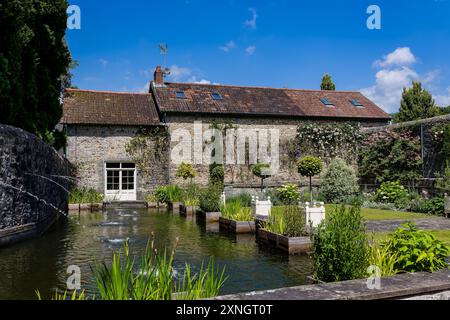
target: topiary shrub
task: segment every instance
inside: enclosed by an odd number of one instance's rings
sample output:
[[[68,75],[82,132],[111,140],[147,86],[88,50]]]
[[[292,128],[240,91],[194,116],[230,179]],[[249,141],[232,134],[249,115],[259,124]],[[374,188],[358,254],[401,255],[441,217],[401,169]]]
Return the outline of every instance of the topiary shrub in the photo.
[[[405,272],[432,272],[449,267],[445,261],[450,253],[450,248],[443,242],[437,239],[429,232],[417,229],[413,223],[408,223],[403,225],[392,234],[389,239],[381,244],[382,247],[387,249],[391,254],[397,254],[397,260],[394,269]]]
[[[282,202],[285,205],[289,205],[296,204],[299,202],[300,198],[300,191],[298,186],[293,184],[287,184],[277,189],[277,193],[278,197]]]
[[[185,180],[190,179],[192,183],[192,179],[196,177],[197,173],[195,169],[193,168],[192,164],[185,163],[181,163],[178,167],[175,176],[181,178]]]
[[[376,192],[375,197],[376,200],[381,202],[388,203],[396,203],[402,199],[408,196],[408,192],[406,188],[405,187],[401,185],[399,181],[392,181],[390,182],[384,182]]]
[[[318,226],[316,234],[312,235],[313,247],[314,274],[317,279],[327,282],[343,281],[363,278],[367,276],[367,270],[369,263],[370,249],[363,219],[360,212],[360,208],[355,206],[349,207],[343,206],[337,206],[328,214],[327,219]]]
[[[298,161],[297,166],[299,174],[305,177],[309,177],[309,189],[311,196],[311,203],[312,201],[312,177],[317,175],[321,173],[323,169],[323,161],[319,158],[312,156],[307,156],[302,158]]]
[[[321,180],[320,192],[327,203],[343,203],[356,196],[359,191],[358,179],[355,170],[351,166],[347,165],[345,161],[337,157],[336,159],[332,160],[329,166]]]
[[[221,197],[222,195],[222,190],[220,186],[216,184],[212,184],[202,191],[200,197],[200,209],[204,212],[219,212],[222,201]]]
[[[271,166],[269,165],[271,164],[259,163],[252,166],[251,170],[254,175],[261,179],[261,191],[265,190],[264,189],[264,180],[272,175],[272,174],[270,170]]]

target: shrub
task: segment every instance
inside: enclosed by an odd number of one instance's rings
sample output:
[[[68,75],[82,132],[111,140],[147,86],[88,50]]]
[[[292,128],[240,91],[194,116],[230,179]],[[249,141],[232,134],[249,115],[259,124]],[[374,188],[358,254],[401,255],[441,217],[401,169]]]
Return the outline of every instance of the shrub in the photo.
[[[218,185],[209,185],[207,188],[202,191],[200,198],[200,209],[205,212],[219,212],[220,210],[222,191],[221,187]]]
[[[291,184],[287,184],[277,189],[278,197],[283,203],[283,204],[288,205],[296,204],[299,202],[300,198],[300,193],[299,188],[297,185]]]
[[[223,165],[217,164],[215,163],[210,165],[209,170],[209,183],[212,185],[219,185],[223,190],[224,182],[224,178],[225,174]]]
[[[192,180],[197,174],[197,173],[193,167],[192,164],[185,163],[181,163],[178,167],[175,176],[176,174],[176,177],[182,178],[185,180],[190,179]]]
[[[358,179],[354,169],[345,163],[345,161],[337,157],[336,159],[332,160],[321,181],[320,190],[321,195],[325,198],[325,202],[332,203],[343,203],[348,201],[352,197],[356,196],[359,191]]]
[[[425,201],[424,209],[424,213],[432,214],[433,215],[444,215],[445,213],[445,206],[444,199],[442,198],[437,197],[429,200]]]
[[[448,267],[446,260],[450,252],[450,248],[443,242],[437,239],[429,232],[417,229],[413,223],[408,223],[403,225],[394,232],[387,241],[382,242],[382,247],[384,247],[392,254],[398,254],[398,258],[394,268],[404,272],[433,272]]]
[[[361,215],[360,208],[355,206],[349,207],[343,206],[335,206],[333,210],[328,214],[327,219],[318,226],[317,231],[312,237],[314,245],[313,248],[314,274],[317,279],[327,282],[342,281],[363,278],[367,275],[367,269],[369,265],[369,258],[370,250],[363,220]]]
[[[262,229],[278,234],[283,235],[289,237],[300,237],[306,235],[306,216],[304,211],[298,206],[294,205],[294,206],[277,207],[273,207],[269,217],[269,221],[262,224]]]
[[[396,203],[402,199],[408,196],[408,193],[405,187],[401,185],[399,181],[392,181],[390,182],[384,182],[376,192],[375,199],[378,201],[386,203]]]

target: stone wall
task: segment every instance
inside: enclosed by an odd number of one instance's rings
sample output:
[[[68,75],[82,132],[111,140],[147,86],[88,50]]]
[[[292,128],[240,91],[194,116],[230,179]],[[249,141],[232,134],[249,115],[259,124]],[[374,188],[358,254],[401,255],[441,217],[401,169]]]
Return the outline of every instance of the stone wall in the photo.
[[[68,207],[66,190],[70,188],[70,164],[51,147],[35,136],[20,129],[0,124],[0,245],[17,240],[22,232],[27,234],[23,237],[34,234],[41,229],[46,229],[55,219],[59,214],[66,213]]]
[[[105,162],[135,162],[132,158],[126,151],[126,146],[137,134],[139,128],[132,126],[128,127],[122,126],[68,126],[67,129],[68,142],[67,155],[68,160],[74,165],[76,172],[78,186],[92,188],[103,194],[105,191]],[[144,177],[138,168],[137,172],[137,200],[143,200],[157,185],[163,185],[168,183],[167,167],[168,159],[166,158],[157,163],[149,163],[152,174],[148,177]]]
[[[268,118],[234,118],[226,117],[216,118],[200,116],[178,116],[166,116],[166,120],[173,140],[175,131],[183,130],[187,133],[183,135],[183,140],[185,136],[190,136],[192,145],[200,141],[195,141],[194,128],[194,122],[201,122],[204,133],[211,128],[212,123],[224,124],[225,123],[233,123],[237,128],[245,130],[248,129],[254,130],[261,129],[278,129],[280,140],[279,144],[280,152],[280,166],[277,174],[270,178],[265,180],[266,186],[277,186],[288,183],[300,183],[308,184],[307,180],[298,174],[295,162],[289,157],[287,145],[297,136],[297,126],[307,122],[306,120],[292,119]],[[261,184],[260,180],[251,173],[249,165],[227,165],[225,167],[225,184],[234,186],[240,188],[257,188]],[[208,183],[209,169],[208,165],[194,165],[199,174],[195,179],[195,182],[204,185]],[[170,179],[171,183],[184,184],[185,182],[175,177],[177,164],[172,161],[170,165]],[[359,123],[364,127],[383,125],[383,123],[371,122]],[[171,151],[176,146],[180,144],[179,140],[171,142]],[[205,149],[207,142],[205,136],[200,143]],[[334,121],[316,121],[320,123],[332,122]],[[192,159],[194,159],[194,154],[195,150],[193,150]]]
[[[174,160],[173,150],[180,145],[180,140],[176,140],[176,132],[181,133],[183,141],[190,141],[191,147],[191,154],[189,158],[193,161],[196,154],[202,153],[208,144],[207,137],[200,137],[200,141],[195,141],[194,128],[194,122],[201,122],[202,133],[211,129],[211,124],[233,123],[236,128],[244,130],[279,129],[280,166],[277,174],[265,181],[265,185],[275,187],[287,183],[303,183],[307,185],[308,181],[297,174],[296,163],[288,156],[287,144],[296,137],[298,125],[307,121],[295,119],[265,118],[252,118],[248,117],[232,118],[223,117],[219,118],[177,115],[179,116],[166,116],[166,121],[169,131],[171,141],[167,154],[157,162],[147,164],[151,169],[151,177],[144,177],[138,169],[137,194],[138,200],[143,200],[147,194],[160,185],[173,184],[183,185],[189,183],[174,176],[178,165]],[[105,162],[134,162],[131,156],[126,153],[126,145],[136,136],[139,128],[132,126],[67,126],[68,143],[67,157],[76,169],[79,186],[91,187],[104,194],[104,170]],[[236,188],[258,188],[261,181],[251,173],[249,164],[241,165],[225,164],[225,183]],[[208,184],[209,176],[209,164],[196,164],[195,168],[199,174],[193,182],[203,185]],[[377,123],[369,122],[361,124],[364,126],[381,125]],[[200,144],[200,149],[193,148],[195,143]],[[226,152],[226,145],[223,150]]]

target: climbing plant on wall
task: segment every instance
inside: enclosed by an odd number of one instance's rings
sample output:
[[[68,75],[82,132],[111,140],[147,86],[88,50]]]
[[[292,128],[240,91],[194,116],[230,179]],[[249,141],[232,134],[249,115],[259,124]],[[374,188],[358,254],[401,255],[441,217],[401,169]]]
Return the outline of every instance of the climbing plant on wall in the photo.
[[[299,152],[303,155],[312,155],[320,157],[326,161],[335,157],[339,157],[348,161],[349,162],[354,162],[357,157],[359,145],[362,141],[363,137],[360,131],[359,125],[348,123],[328,123],[324,124],[310,123],[303,123],[298,126],[296,140]]]
[[[371,134],[366,137],[360,149],[359,168],[359,174],[361,178],[367,181],[372,181],[381,182],[398,180],[405,183],[409,183],[421,176],[422,164],[421,155],[420,138],[414,135],[408,130],[400,131],[384,131]]]
[[[126,146],[126,151],[132,158],[141,172],[145,177],[149,177],[151,174],[152,168],[151,164],[156,162],[165,163],[164,158],[169,147],[170,142],[168,129],[165,127],[153,127],[149,128],[145,127],[140,127],[134,139],[133,137]]]

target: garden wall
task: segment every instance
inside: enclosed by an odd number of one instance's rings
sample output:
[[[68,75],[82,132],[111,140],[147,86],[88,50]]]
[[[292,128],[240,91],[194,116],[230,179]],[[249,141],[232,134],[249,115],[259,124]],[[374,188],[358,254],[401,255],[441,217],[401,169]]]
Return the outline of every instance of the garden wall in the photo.
[[[280,167],[277,174],[265,180],[265,185],[277,187],[287,183],[301,183],[305,185],[309,183],[307,179],[301,177],[298,173],[295,161],[292,157],[292,147],[291,143],[296,139],[299,125],[315,124],[336,123],[337,119],[327,120],[314,120],[288,119],[272,117],[241,117],[237,118],[227,117],[188,116],[172,115],[168,115],[165,119],[169,127],[170,134],[177,130],[187,130],[190,134],[192,138],[192,144],[194,144],[194,121],[202,122],[203,132],[210,130],[213,122],[220,124],[232,123],[238,129],[249,130],[262,129],[278,129],[280,140],[279,146],[280,154]],[[259,188],[261,181],[251,173],[250,165],[225,165],[225,184],[234,186],[237,188]],[[208,184],[209,174],[209,167],[206,165],[198,165],[194,167],[199,173],[194,182],[204,185]],[[171,183],[181,184],[186,183],[175,176],[177,165],[172,162],[169,167]],[[370,122],[360,122],[354,121],[353,123],[358,123],[363,127],[368,127],[384,125],[387,124],[374,121]],[[172,140],[171,149],[180,143]],[[206,145],[205,141],[200,141],[204,149]],[[224,147],[224,156],[225,158],[226,147]],[[294,158],[301,156],[297,153]],[[347,121],[339,121],[342,123]]]
[[[0,246],[7,245],[43,232],[52,224],[61,213],[67,213],[68,203],[68,195],[66,191],[70,186],[70,164],[52,148],[34,135],[17,128],[0,124]]]

